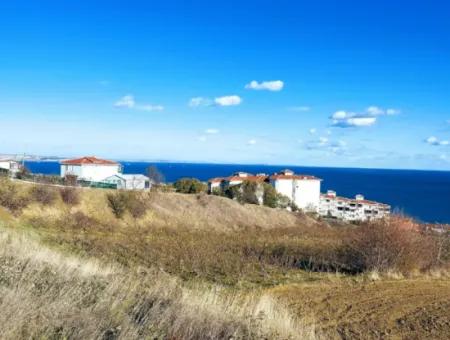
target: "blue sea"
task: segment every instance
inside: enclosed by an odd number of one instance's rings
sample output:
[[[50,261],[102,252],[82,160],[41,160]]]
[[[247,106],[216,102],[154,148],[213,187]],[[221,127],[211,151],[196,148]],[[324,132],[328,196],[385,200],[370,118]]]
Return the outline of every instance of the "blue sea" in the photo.
[[[288,166],[297,173],[313,175],[323,179],[322,186],[323,193],[329,189],[337,191],[338,195],[352,197],[359,193],[363,194],[367,199],[379,201],[391,205],[394,211],[400,212],[424,222],[450,223],[450,172],[438,171],[403,170],[344,168],[312,167],[304,167]],[[220,164],[179,163],[161,162],[152,163],[142,162],[121,162],[124,167],[124,173],[145,173],[148,166],[154,165],[164,174],[166,181],[172,182],[182,177],[195,177],[201,180],[205,181],[213,177],[227,176],[236,171],[243,171],[253,173],[271,173],[283,170],[286,166]],[[39,162],[32,161],[25,164],[33,173],[52,174],[59,174],[59,163],[43,161]]]

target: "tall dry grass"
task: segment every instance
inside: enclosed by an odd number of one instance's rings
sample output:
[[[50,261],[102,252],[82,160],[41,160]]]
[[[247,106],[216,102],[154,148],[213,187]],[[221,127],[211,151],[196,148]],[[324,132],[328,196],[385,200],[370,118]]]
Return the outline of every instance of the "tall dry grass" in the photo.
[[[114,265],[108,265],[95,260],[65,255],[47,248],[27,235],[0,228],[0,325],[0,339],[11,339],[40,338],[45,339],[133,339],[152,338],[185,339],[254,339],[258,338],[277,339],[313,339],[317,337],[315,330],[290,314],[284,306],[278,303],[271,297],[258,292],[246,293],[228,290],[219,286],[199,284],[185,286],[175,277],[153,270],[141,268],[129,269]]]

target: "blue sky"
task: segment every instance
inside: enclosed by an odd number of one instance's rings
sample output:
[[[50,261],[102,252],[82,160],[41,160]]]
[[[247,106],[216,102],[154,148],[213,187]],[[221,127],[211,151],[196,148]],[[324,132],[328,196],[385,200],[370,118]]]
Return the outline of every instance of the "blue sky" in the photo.
[[[70,1],[16,1],[0,2],[0,153],[22,153],[64,156],[95,155],[105,158],[337,166],[432,169],[450,170],[450,3],[443,1],[288,1]]]

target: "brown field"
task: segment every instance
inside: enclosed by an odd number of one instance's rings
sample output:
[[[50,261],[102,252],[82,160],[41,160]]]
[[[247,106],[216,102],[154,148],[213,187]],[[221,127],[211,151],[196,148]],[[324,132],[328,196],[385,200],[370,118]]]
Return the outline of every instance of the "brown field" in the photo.
[[[143,338],[156,339],[365,339],[369,338],[404,339],[450,339],[450,277],[449,273],[450,247],[448,239],[398,230],[399,219],[384,224],[357,227],[343,224],[334,227],[303,214],[238,203],[225,198],[201,195],[184,195],[172,193],[149,193],[126,197],[127,203],[123,216],[117,219],[105,199],[109,191],[88,189],[78,192],[79,199],[64,203],[57,189],[30,191],[30,185],[15,184],[13,189],[0,179],[0,196],[9,198],[14,205],[0,199],[0,247],[0,338],[9,339],[139,339]]]

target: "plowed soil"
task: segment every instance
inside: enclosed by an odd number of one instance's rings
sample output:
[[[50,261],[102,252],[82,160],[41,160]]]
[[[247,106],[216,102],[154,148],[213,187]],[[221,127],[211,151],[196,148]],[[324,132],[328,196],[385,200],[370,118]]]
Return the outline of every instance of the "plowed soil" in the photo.
[[[380,281],[361,283],[331,283],[296,285],[290,285],[274,289],[274,294],[289,305],[290,309],[299,315],[314,315],[314,322],[318,330],[324,333],[327,338],[344,339],[450,339],[450,280],[431,280],[421,279],[419,280],[404,280]]]

